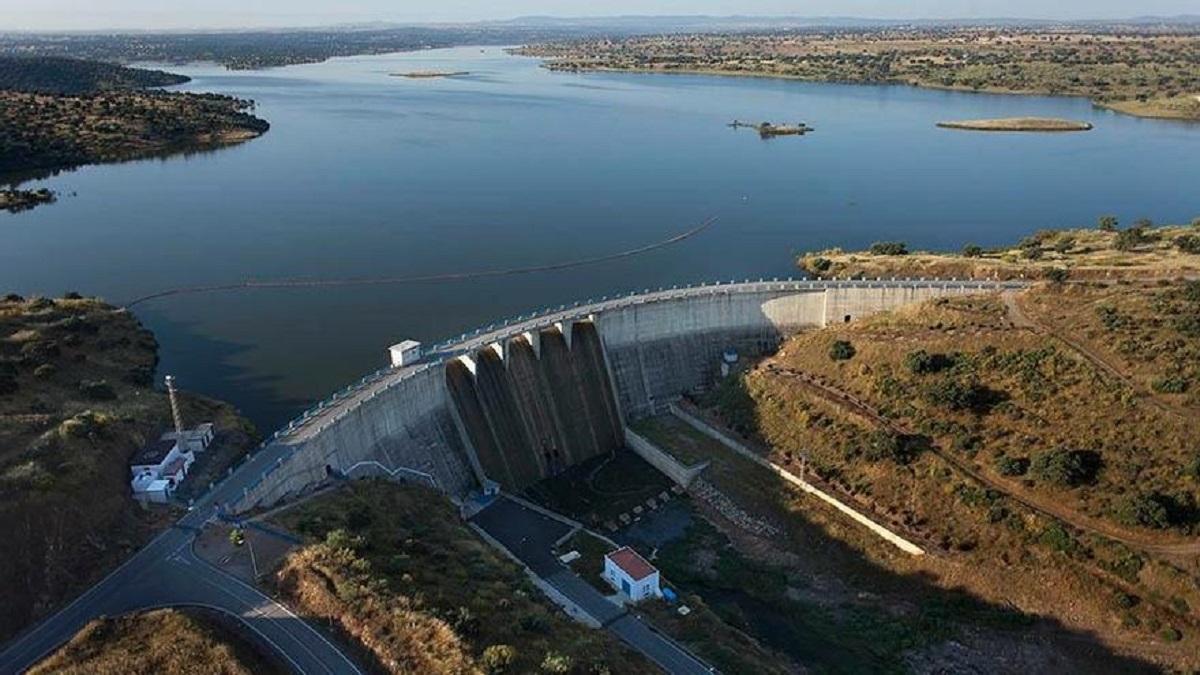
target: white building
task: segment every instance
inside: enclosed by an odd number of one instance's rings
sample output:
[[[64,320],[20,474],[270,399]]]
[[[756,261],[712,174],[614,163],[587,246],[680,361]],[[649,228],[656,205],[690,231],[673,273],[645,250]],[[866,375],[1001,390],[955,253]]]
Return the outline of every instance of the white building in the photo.
[[[421,343],[414,340],[405,340],[389,347],[390,358],[392,366],[396,367],[407,366],[420,360],[421,356]]]
[[[158,502],[164,502],[183,479],[196,458],[191,451],[181,446],[177,439],[163,438],[146,445],[131,461],[131,487],[136,497]]]
[[[160,436],[162,440],[173,440],[178,441],[184,450],[193,453],[201,453],[207,450],[214,438],[214,427],[212,423],[204,423],[190,429],[185,429],[181,432],[169,431]]]
[[[659,571],[633,549],[627,546],[605,554],[603,578],[616,590],[635,602],[649,598],[656,598],[661,596]]]

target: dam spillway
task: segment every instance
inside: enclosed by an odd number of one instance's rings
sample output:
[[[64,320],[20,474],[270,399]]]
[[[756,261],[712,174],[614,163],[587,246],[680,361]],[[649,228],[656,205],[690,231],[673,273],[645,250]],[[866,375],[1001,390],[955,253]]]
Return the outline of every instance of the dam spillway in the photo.
[[[467,359],[455,359],[446,365],[447,384],[469,441],[485,474],[507,490],[518,491],[597,455],[613,452],[623,445],[622,426],[609,380],[601,340],[592,322],[570,323],[570,344],[562,332],[553,328],[512,340],[505,348],[481,350],[472,367]]]
[[[316,405],[264,442],[278,458],[243,490],[242,498],[226,506],[234,513],[267,506],[320,485],[333,476],[391,475],[424,481],[459,499],[492,483],[514,492],[593,456],[620,447],[625,422],[661,412],[682,395],[711,385],[718,375],[722,353],[732,348],[745,357],[765,353],[798,331],[826,326],[948,295],[993,292],[1024,288],[1024,282],[894,280],[772,281],[719,284],[645,292],[562,307],[494,325],[431,347],[420,363],[381,369]]]

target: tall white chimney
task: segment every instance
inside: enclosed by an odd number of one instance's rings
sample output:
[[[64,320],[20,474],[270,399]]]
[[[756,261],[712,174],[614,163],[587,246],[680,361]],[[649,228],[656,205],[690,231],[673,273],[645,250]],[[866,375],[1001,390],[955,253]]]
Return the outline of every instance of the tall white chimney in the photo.
[[[171,375],[165,375],[165,383],[168,391],[170,404],[176,433],[182,436],[183,430],[183,422],[177,398],[177,392],[175,386],[175,378]]]

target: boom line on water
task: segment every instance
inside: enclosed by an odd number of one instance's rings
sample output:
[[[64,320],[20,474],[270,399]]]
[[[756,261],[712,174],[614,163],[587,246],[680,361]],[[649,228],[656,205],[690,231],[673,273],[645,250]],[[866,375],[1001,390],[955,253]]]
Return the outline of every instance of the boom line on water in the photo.
[[[423,275],[318,279],[280,279],[258,280],[251,279],[221,284],[185,286],[167,289],[138,297],[122,305],[126,309],[151,300],[174,296],[224,291],[284,288],[301,288],[446,282],[527,274],[554,271],[598,264],[640,255],[676,244],[698,235],[709,228],[718,220],[718,216],[710,216],[694,228],[660,241],[620,252],[573,260],[533,266]]]

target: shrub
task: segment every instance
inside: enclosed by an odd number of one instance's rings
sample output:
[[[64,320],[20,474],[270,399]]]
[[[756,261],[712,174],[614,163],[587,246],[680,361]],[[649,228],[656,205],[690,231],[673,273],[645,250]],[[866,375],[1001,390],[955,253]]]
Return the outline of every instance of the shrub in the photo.
[[[810,260],[809,265],[812,270],[816,272],[824,272],[830,269],[832,265],[832,261],[830,259],[822,257],[815,257]]]
[[[34,369],[34,376],[40,379],[48,379],[57,373],[57,367],[52,364],[42,364]]]
[[[1153,228],[1154,224],[1152,220],[1148,218],[1139,218],[1133,223],[1133,227],[1130,229],[1143,230]]]
[[[952,410],[983,412],[990,408],[1000,396],[975,381],[965,380],[946,379],[929,385],[924,392],[925,400],[934,405],[948,408]]]
[[[79,293],[74,291],[69,291],[64,294],[63,298],[69,300],[81,300],[83,296]]]
[[[103,380],[92,381],[90,380],[84,380],[79,383],[79,391],[85,397],[92,400],[112,400],[117,398],[115,391],[107,381]]]
[[[1196,479],[1200,479],[1200,454],[1198,454],[1186,465],[1186,473]]]
[[[63,437],[84,438],[94,438],[106,435],[105,430],[113,419],[89,410],[80,413],[64,421],[59,425],[58,430]]]
[[[1110,215],[1103,215],[1098,220],[1098,227],[1101,231],[1110,232],[1116,231],[1119,222],[1116,216]]]
[[[1188,234],[1177,237],[1174,241],[1174,245],[1182,252],[1189,254],[1200,254],[1200,236]]]
[[[1034,458],[1030,465],[1030,470],[1034,477],[1044,482],[1067,487],[1073,487],[1092,482],[1098,473],[1101,463],[1099,455],[1093,451],[1055,449],[1043,453]]]
[[[843,340],[836,340],[829,346],[829,355],[832,360],[836,361],[849,360],[856,354],[856,350],[850,342]]]
[[[558,674],[570,672],[573,666],[573,660],[570,656],[552,651],[548,651],[545,656],[541,665],[541,670],[550,673],[554,673]]]
[[[4,296],[4,301],[13,303],[17,303],[24,302],[23,296],[13,293],[9,293]]]
[[[875,430],[868,436],[864,454],[869,461],[881,461],[887,459],[894,461],[898,464],[906,465],[912,462],[921,451],[920,443],[915,438],[894,434],[885,430]]]
[[[547,620],[541,614],[531,613],[521,617],[519,624],[524,631],[536,633],[543,633],[547,631],[549,627]]]
[[[1116,513],[1117,519],[1121,522],[1128,525],[1134,525],[1159,529],[1165,529],[1171,525],[1170,514],[1170,499],[1156,492],[1135,494],[1126,498],[1118,505]]]
[[[1131,251],[1150,240],[1143,229],[1135,227],[1119,232],[1114,243],[1114,248],[1120,251]]]
[[[1002,456],[997,459],[996,464],[997,471],[1002,475],[1007,476],[1019,476],[1024,475],[1028,471],[1030,463],[1030,459],[1023,457],[1014,457]]]
[[[1187,391],[1190,382],[1184,377],[1176,375],[1177,376],[1169,376],[1153,380],[1151,385],[1154,391],[1161,393],[1180,394]]]
[[[980,258],[983,254],[983,248],[975,244],[966,244],[963,248],[961,253],[963,257],[972,258]]]
[[[955,365],[956,361],[953,357],[937,353],[932,354],[921,348],[905,355],[904,364],[907,370],[914,374],[919,375],[939,372]]]
[[[1176,318],[1173,323],[1174,328],[1184,336],[1200,338],[1200,312],[1196,312],[1183,315]]]
[[[1069,270],[1062,268],[1051,268],[1045,271],[1045,278],[1056,284],[1063,284],[1069,279]]]
[[[1022,256],[1028,260],[1040,260],[1043,256],[1043,250],[1038,246],[1035,245],[1022,248]]]
[[[497,644],[485,648],[482,654],[482,663],[489,673],[503,673],[516,659],[517,652],[515,648],[506,644]]]
[[[1067,530],[1060,524],[1056,522],[1046,527],[1038,539],[1045,545],[1056,551],[1070,555],[1073,555],[1081,551],[1081,546]]]
[[[1055,251],[1061,254],[1066,254],[1073,248],[1077,241],[1073,237],[1065,236],[1055,242],[1054,247]]]
[[[872,255],[879,255],[896,256],[907,255],[908,251],[906,243],[902,242],[877,242],[872,244],[869,250]]]

